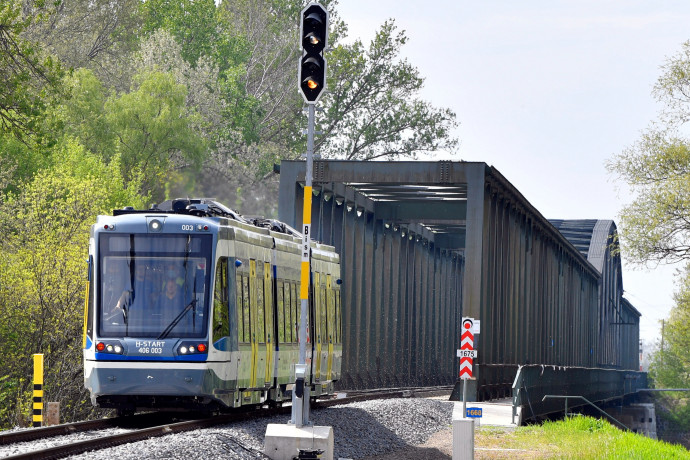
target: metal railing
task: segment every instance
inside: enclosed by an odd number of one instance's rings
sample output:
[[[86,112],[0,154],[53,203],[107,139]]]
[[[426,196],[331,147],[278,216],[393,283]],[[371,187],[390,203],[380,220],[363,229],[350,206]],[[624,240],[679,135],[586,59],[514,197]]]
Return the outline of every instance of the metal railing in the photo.
[[[512,386],[513,404],[513,423],[520,424],[516,419],[518,415],[518,408],[531,411],[529,418],[536,420],[542,416],[561,411],[561,406],[550,398],[543,399],[547,395],[578,395],[590,401],[598,402],[618,399],[634,394],[639,390],[647,387],[647,374],[643,372],[624,370],[543,365],[523,365],[518,369]]]
[[[547,399],[565,399],[565,404],[564,413],[566,418],[568,415],[568,399],[579,399],[584,401],[588,404],[596,409],[602,414],[608,418],[613,421],[627,431],[632,431],[628,427],[611,415],[606,412],[590,401],[583,396],[575,395],[544,395],[541,401],[545,401]]]

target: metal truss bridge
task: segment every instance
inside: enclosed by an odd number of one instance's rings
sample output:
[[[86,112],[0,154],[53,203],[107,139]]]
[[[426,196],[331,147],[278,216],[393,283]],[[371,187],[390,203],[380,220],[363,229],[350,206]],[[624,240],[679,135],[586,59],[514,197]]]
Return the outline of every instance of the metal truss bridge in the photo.
[[[461,316],[481,319],[481,333],[475,337],[474,379],[468,382],[471,399],[486,400],[515,395],[514,383],[520,379],[519,395],[572,391],[573,387],[598,401],[625,396],[646,385],[646,374],[638,372],[639,313],[623,296],[621,265],[613,220],[547,220],[494,168],[482,162],[363,162],[330,160],[313,162],[312,239],[335,246],[341,257],[343,313],[343,378],[338,385],[351,389],[455,383],[457,379]],[[305,162],[284,160],[280,168],[279,219],[297,228],[302,220]],[[558,372],[548,372],[548,379],[541,380],[538,372],[529,371],[539,364]],[[586,375],[586,382],[571,382],[572,375]]]

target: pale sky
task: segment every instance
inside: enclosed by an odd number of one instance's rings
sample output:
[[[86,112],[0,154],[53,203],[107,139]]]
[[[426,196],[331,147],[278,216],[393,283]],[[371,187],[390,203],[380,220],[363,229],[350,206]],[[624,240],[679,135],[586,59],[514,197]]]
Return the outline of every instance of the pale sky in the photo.
[[[454,109],[460,125],[456,133],[461,143],[456,156],[440,155],[434,158],[485,162],[497,168],[546,218],[581,219],[614,219],[617,223],[622,206],[630,201],[622,185],[606,172],[605,162],[637,140],[641,131],[656,118],[659,107],[650,94],[665,59],[678,53],[683,42],[690,39],[690,0],[489,0],[485,1],[443,0],[428,2],[405,0],[341,0],[336,10],[349,26],[349,39],[360,38],[367,45],[383,21],[394,17],[399,28],[406,31],[409,40],[402,53],[426,79],[422,97],[437,106]],[[640,270],[623,260],[625,297],[642,313],[640,335],[647,342],[657,342],[661,319],[667,317],[672,304],[674,266]]]

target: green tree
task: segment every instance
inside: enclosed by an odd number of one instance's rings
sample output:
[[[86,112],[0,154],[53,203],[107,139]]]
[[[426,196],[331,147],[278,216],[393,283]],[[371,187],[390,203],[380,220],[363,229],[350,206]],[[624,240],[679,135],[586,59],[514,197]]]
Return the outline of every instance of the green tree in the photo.
[[[656,388],[690,388],[690,356],[688,352],[690,348],[690,271],[686,270],[683,276],[680,288],[674,296],[675,304],[668,319],[665,323],[663,345],[652,357],[649,370],[649,375]],[[690,402],[684,394],[672,394],[662,395],[662,407],[669,410],[662,411],[660,415],[669,420],[671,424],[680,430],[690,430]]]
[[[0,380],[0,428],[27,424],[31,402],[32,353],[45,353],[45,400],[61,402],[61,415],[67,420],[79,420],[90,414],[92,410],[83,387],[81,361],[82,321],[89,228],[99,213],[108,213],[125,205],[141,206],[147,201],[136,193],[138,186],[134,181],[125,188],[117,156],[108,165],[73,139],[66,139],[55,147],[54,165],[38,172],[33,178],[22,183],[18,192],[4,193],[0,198],[0,227],[3,237],[0,241],[0,360],[3,364],[3,376]]]
[[[22,37],[27,28],[33,24],[42,21],[52,10],[39,0],[23,2],[13,0],[0,3],[0,133],[7,133],[27,143],[38,134],[37,127],[48,98],[57,91],[61,75],[61,69],[57,61],[43,51],[39,45]]]
[[[143,192],[153,191],[158,194],[165,175],[170,168],[179,168],[187,166],[199,167],[206,151],[205,141],[194,128],[198,115],[185,107],[186,88],[176,83],[171,74],[152,72],[137,76],[135,81],[138,85],[134,91],[109,100],[105,106],[106,120],[115,137],[116,150],[120,153],[124,177],[128,181],[132,179],[132,172],[140,171],[145,179]]]
[[[653,95],[662,106],[659,119],[643,132],[639,140],[609,161],[607,165],[609,171],[624,181],[630,189],[634,198],[621,212],[620,233],[623,249],[630,260],[637,263],[684,263],[685,270],[674,299],[675,303],[665,329],[664,346],[652,358],[649,372],[658,387],[687,387],[690,383],[690,360],[687,352],[690,346],[690,253],[690,140],[687,136],[687,123],[690,119],[690,42],[686,42],[679,53],[669,59],[662,67],[662,72],[653,89]],[[690,407],[680,405],[677,414],[690,413]]]
[[[195,65],[201,56],[211,56],[216,40],[216,6],[214,0],[150,0],[140,3],[140,11],[145,20],[143,28],[143,34],[150,35],[161,29],[168,31],[174,36],[182,48],[182,55],[189,64]]]
[[[129,87],[131,75],[129,63],[131,54],[138,48],[138,36],[141,29],[142,20],[139,10],[140,0],[71,0],[55,2],[52,10],[45,16],[45,20],[33,22],[23,34],[27,39],[40,44],[45,51],[58,58],[65,67],[73,69],[87,68],[93,71],[106,86],[124,90]]]
[[[178,85],[182,85],[187,88],[187,92],[185,104],[189,110],[198,114],[200,118],[197,122],[196,126],[206,140],[213,143],[219,134],[230,129],[227,118],[223,116],[223,108],[224,104],[218,67],[210,57],[203,56],[198,59],[195,66],[190,65],[182,56],[182,47],[169,32],[163,29],[159,29],[151,34],[142,44],[133,61],[133,67],[139,75],[152,72],[162,72],[171,74]]]
[[[48,128],[57,138],[64,137],[74,137],[91,152],[97,154],[108,160],[115,150],[114,137],[106,119],[106,113],[105,106],[108,99],[108,92],[102,83],[91,70],[81,68],[74,71],[64,79],[65,97],[47,111]]]
[[[450,109],[438,109],[417,96],[424,82],[417,69],[406,60],[400,58],[400,51],[408,39],[403,32],[396,32],[395,22],[391,20],[384,23],[366,51],[359,39],[350,45],[338,45],[329,56],[328,94],[324,99],[326,114],[321,124],[325,134],[316,145],[324,156],[333,158],[369,160],[383,158],[391,160],[403,157],[414,158],[420,153],[432,153],[439,150],[453,150],[458,143],[451,131],[456,126],[455,115]]]
[[[627,256],[635,262],[680,262],[690,260],[690,147],[690,141],[687,137],[687,122],[690,118],[690,42],[685,42],[680,53],[670,58],[662,68],[662,74],[653,88],[653,96],[664,106],[658,121],[654,123],[643,133],[638,141],[608,162],[607,166],[610,172],[616,175],[630,187],[635,199],[621,211],[621,237]]]
[[[174,169],[189,166],[198,168],[207,153],[207,144],[201,132],[203,121],[197,112],[186,106],[187,90],[185,85],[176,83],[173,74],[144,70],[135,76],[133,89],[129,92],[109,94],[91,70],[79,69],[66,79],[64,86],[69,90],[66,98],[49,111],[49,126],[57,138],[75,138],[92,153],[109,162],[117,153],[123,176],[127,182],[141,175],[147,179],[140,183],[143,195],[153,190],[160,199],[167,174]]]

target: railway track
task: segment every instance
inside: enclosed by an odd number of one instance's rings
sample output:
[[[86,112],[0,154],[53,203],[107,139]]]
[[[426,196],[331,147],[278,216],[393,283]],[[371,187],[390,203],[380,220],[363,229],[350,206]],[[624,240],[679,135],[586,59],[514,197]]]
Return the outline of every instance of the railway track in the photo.
[[[290,414],[291,406],[284,407],[228,413],[213,416],[181,421],[175,421],[180,414],[150,413],[131,416],[80,422],[0,434],[0,446],[89,431],[117,428],[127,428],[131,431],[105,435],[5,457],[6,460],[30,459],[34,460],[55,459],[130,443],[156,437],[218,425],[238,422],[260,417]],[[450,393],[452,386],[444,387],[406,388],[358,391],[348,392],[346,396],[317,401],[312,405],[313,409],[351,403],[358,401],[407,397],[426,397]]]

